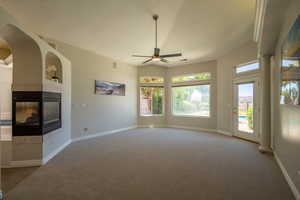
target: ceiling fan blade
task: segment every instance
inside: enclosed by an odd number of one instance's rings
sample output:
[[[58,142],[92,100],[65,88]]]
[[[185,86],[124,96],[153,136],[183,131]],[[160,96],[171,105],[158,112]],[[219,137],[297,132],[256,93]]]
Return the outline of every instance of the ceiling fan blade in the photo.
[[[153,60],[151,59],[153,58],[149,59],[143,62],[142,64],[145,64]]]
[[[140,57],[151,58],[153,56],[148,56],[136,55],[131,55],[134,57]]]
[[[168,60],[167,60],[163,58],[162,57],[160,61],[166,63],[168,63]]]
[[[176,53],[178,54],[173,54],[161,55],[160,57],[164,58],[169,57],[178,57],[182,56],[182,53]]]

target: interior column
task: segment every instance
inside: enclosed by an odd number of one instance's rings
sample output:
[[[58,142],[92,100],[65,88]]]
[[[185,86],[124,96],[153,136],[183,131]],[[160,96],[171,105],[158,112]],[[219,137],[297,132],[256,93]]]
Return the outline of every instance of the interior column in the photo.
[[[272,152],[270,145],[271,145],[271,123],[270,119],[271,115],[271,105],[270,101],[271,89],[270,84],[271,78],[270,80],[271,74],[271,56],[269,55],[264,55],[260,57],[261,77],[261,99],[260,97],[261,103],[260,115],[261,117],[260,136],[260,140],[259,151],[263,153],[268,152]]]

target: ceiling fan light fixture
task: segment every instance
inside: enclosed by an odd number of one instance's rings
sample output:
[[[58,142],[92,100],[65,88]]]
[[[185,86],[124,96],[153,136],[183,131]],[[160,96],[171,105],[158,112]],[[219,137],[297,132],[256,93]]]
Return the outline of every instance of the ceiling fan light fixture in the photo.
[[[160,61],[162,59],[159,57],[154,57],[153,56],[152,61]]]
[[[153,15],[153,18],[155,22],[155,45],[154,52],[153,56],[134,55],[132,56],[136,57],[143,57],[148,58],[147,60],[142,63],[143,64],[144,64],[148,63],[152,61],[156,61],[156,62],[160,61],[164,63],[168,63],[168,60],[165,58],[175,57],[179,57],[183,55],[181,53],[169,54],[164,55],[160,55],[160,48],[158,48],[157,41],[158,36],[157,31],[157,21],[159,17],[158,15]]]

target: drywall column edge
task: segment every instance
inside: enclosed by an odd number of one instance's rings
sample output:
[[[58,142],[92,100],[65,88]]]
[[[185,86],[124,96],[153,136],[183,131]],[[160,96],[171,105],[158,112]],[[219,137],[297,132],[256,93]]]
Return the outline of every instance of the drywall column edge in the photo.
[[[271,56],[269,55],[264,55],[260,57],[260,63],[262,72],[261,87],[261,106],[260,113],[261,119],[260,140],[259,151],[263,153],[268,152],[272,152],[270,145],[271,141],[270,124],[270,114],[271,110],[270,101],[270,91],[271,86],[270,84],[271,78],[270,80],[271,72],[270,68],[271,66]]]

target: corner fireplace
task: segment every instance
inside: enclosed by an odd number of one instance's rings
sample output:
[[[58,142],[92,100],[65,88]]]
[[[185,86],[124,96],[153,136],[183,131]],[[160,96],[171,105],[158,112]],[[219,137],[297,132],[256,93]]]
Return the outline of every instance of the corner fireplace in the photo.
[[[43,92],[36,92],[18,91],[13,93],[13,114],[12,118],[13,132],[13,136],[32,136],[43,135],[55,130],[61,128],[61,93]]]

